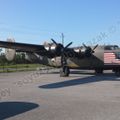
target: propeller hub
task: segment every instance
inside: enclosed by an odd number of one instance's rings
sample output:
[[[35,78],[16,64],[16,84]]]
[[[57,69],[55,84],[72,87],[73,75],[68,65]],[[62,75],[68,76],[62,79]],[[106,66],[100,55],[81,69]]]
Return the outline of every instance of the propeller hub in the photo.
[[[63,56],[65,51],[72,43],[71,41],[67,46],[66,44],[65,48],[62,44],[58,43],[53,39],[51,39],[52,41],[56,46],[56,47],[55,51],[56,55],[61,56],[59,55]]]
[[[93,52],[94,54],[95,50],[98,46],[98,43],[93,49],[89,46],[86,46],[83,42],[83,46],[85,47],[85,55],[86,57],[90,57],[92,54]]]
[[[57,55],[61,55],[62,52],[64,52],[64,48],[62,44],[58,44],[57,43],[56,48],[55,50]]]
[[[87,47],[85,51],[85,56],[90,57],[92,53],[92,51],[91,47]]]

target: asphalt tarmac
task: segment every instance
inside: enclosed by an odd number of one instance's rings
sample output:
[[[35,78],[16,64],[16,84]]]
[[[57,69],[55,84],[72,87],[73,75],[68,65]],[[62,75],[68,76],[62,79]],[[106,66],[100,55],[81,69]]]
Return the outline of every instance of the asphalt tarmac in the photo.
[[[9,120],[120,120],[120,78],[115,76],[111,71],[108,71],[102,75],[94,75],[92,71],[85,71],[87,72],[79,71],[72,71],[72,74],[70,74],[70,77],[65,77],[63,78],[59,77],[58,71],[46,74],[42,74],[37,71],[31,71],[27,72],[5,73],[0,73],[0,120],[6,119]]]

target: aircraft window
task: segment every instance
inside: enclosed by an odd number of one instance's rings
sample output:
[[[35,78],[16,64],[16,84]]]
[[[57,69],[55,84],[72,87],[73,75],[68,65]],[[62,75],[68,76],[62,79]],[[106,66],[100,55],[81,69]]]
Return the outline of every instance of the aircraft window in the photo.
[[[111,50],[111,47],[107,46],[106,45],[105,50]]]
[[[117,46],[105,46],[105,50],[116,50],[120,48]]]
[[[110,47],[112,49],[110,50],[114,50],[114,46]]]
[[[116,50],[120,48],[118,46],[114,46],[115,51]]]
[[[120,53],[116,53],[116,58],[119,59],[120,59]]]

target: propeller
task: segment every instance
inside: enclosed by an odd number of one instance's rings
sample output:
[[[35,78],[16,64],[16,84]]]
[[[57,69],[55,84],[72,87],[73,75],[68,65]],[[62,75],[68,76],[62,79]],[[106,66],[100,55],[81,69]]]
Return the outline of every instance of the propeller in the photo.
[[[53,39],[50,40],[56,45],[58,45],[58,43]]]
[[[93,51],[98,47],[98,43],[93,49]]]
[[[63,66],[67,64],[65,56],[65,50],[74,42],[71,42],[64,47],[63,44],[58,43],[53,39],[51,39],[52,41],[56,46],[56,54],[61,56],[61,65]]]
[[[86,48],[88,48],[88,46],[86,46],[83,42],[83,46]]]
[[[96,48],[98,47],[98,44],[96,45],[92,48],[90,46],[86,46],[83,42],[83,46],[87,49],[85,51],[85,55],[88,57],[90,57],[92,53],[94,53]]]
[[[67,45],[66,45],[65,49],[66,49],[70,46],[71,46],[73,42],[71,42]]]
[[[63,44],[59,43],[58,43],[53,39],[51,39],[54,44],[56,45],[56,52],[60,52],[61,55],[73,42],[71,42],[64,47]],[[59,49],[61,51],[57,51]]]

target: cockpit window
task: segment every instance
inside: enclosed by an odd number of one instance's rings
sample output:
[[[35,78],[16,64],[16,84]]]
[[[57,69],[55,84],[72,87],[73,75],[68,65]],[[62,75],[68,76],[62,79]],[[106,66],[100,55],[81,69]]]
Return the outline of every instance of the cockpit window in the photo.
[[[116,50],[120,48],[116,45],[112,46],[105,46],[105,50]]]
[[[120,59],[120,52],[116,53],[116,58],[119,59]]]
[[[114,46],[115,51],[116,50],[120,48],[118,46]]]

